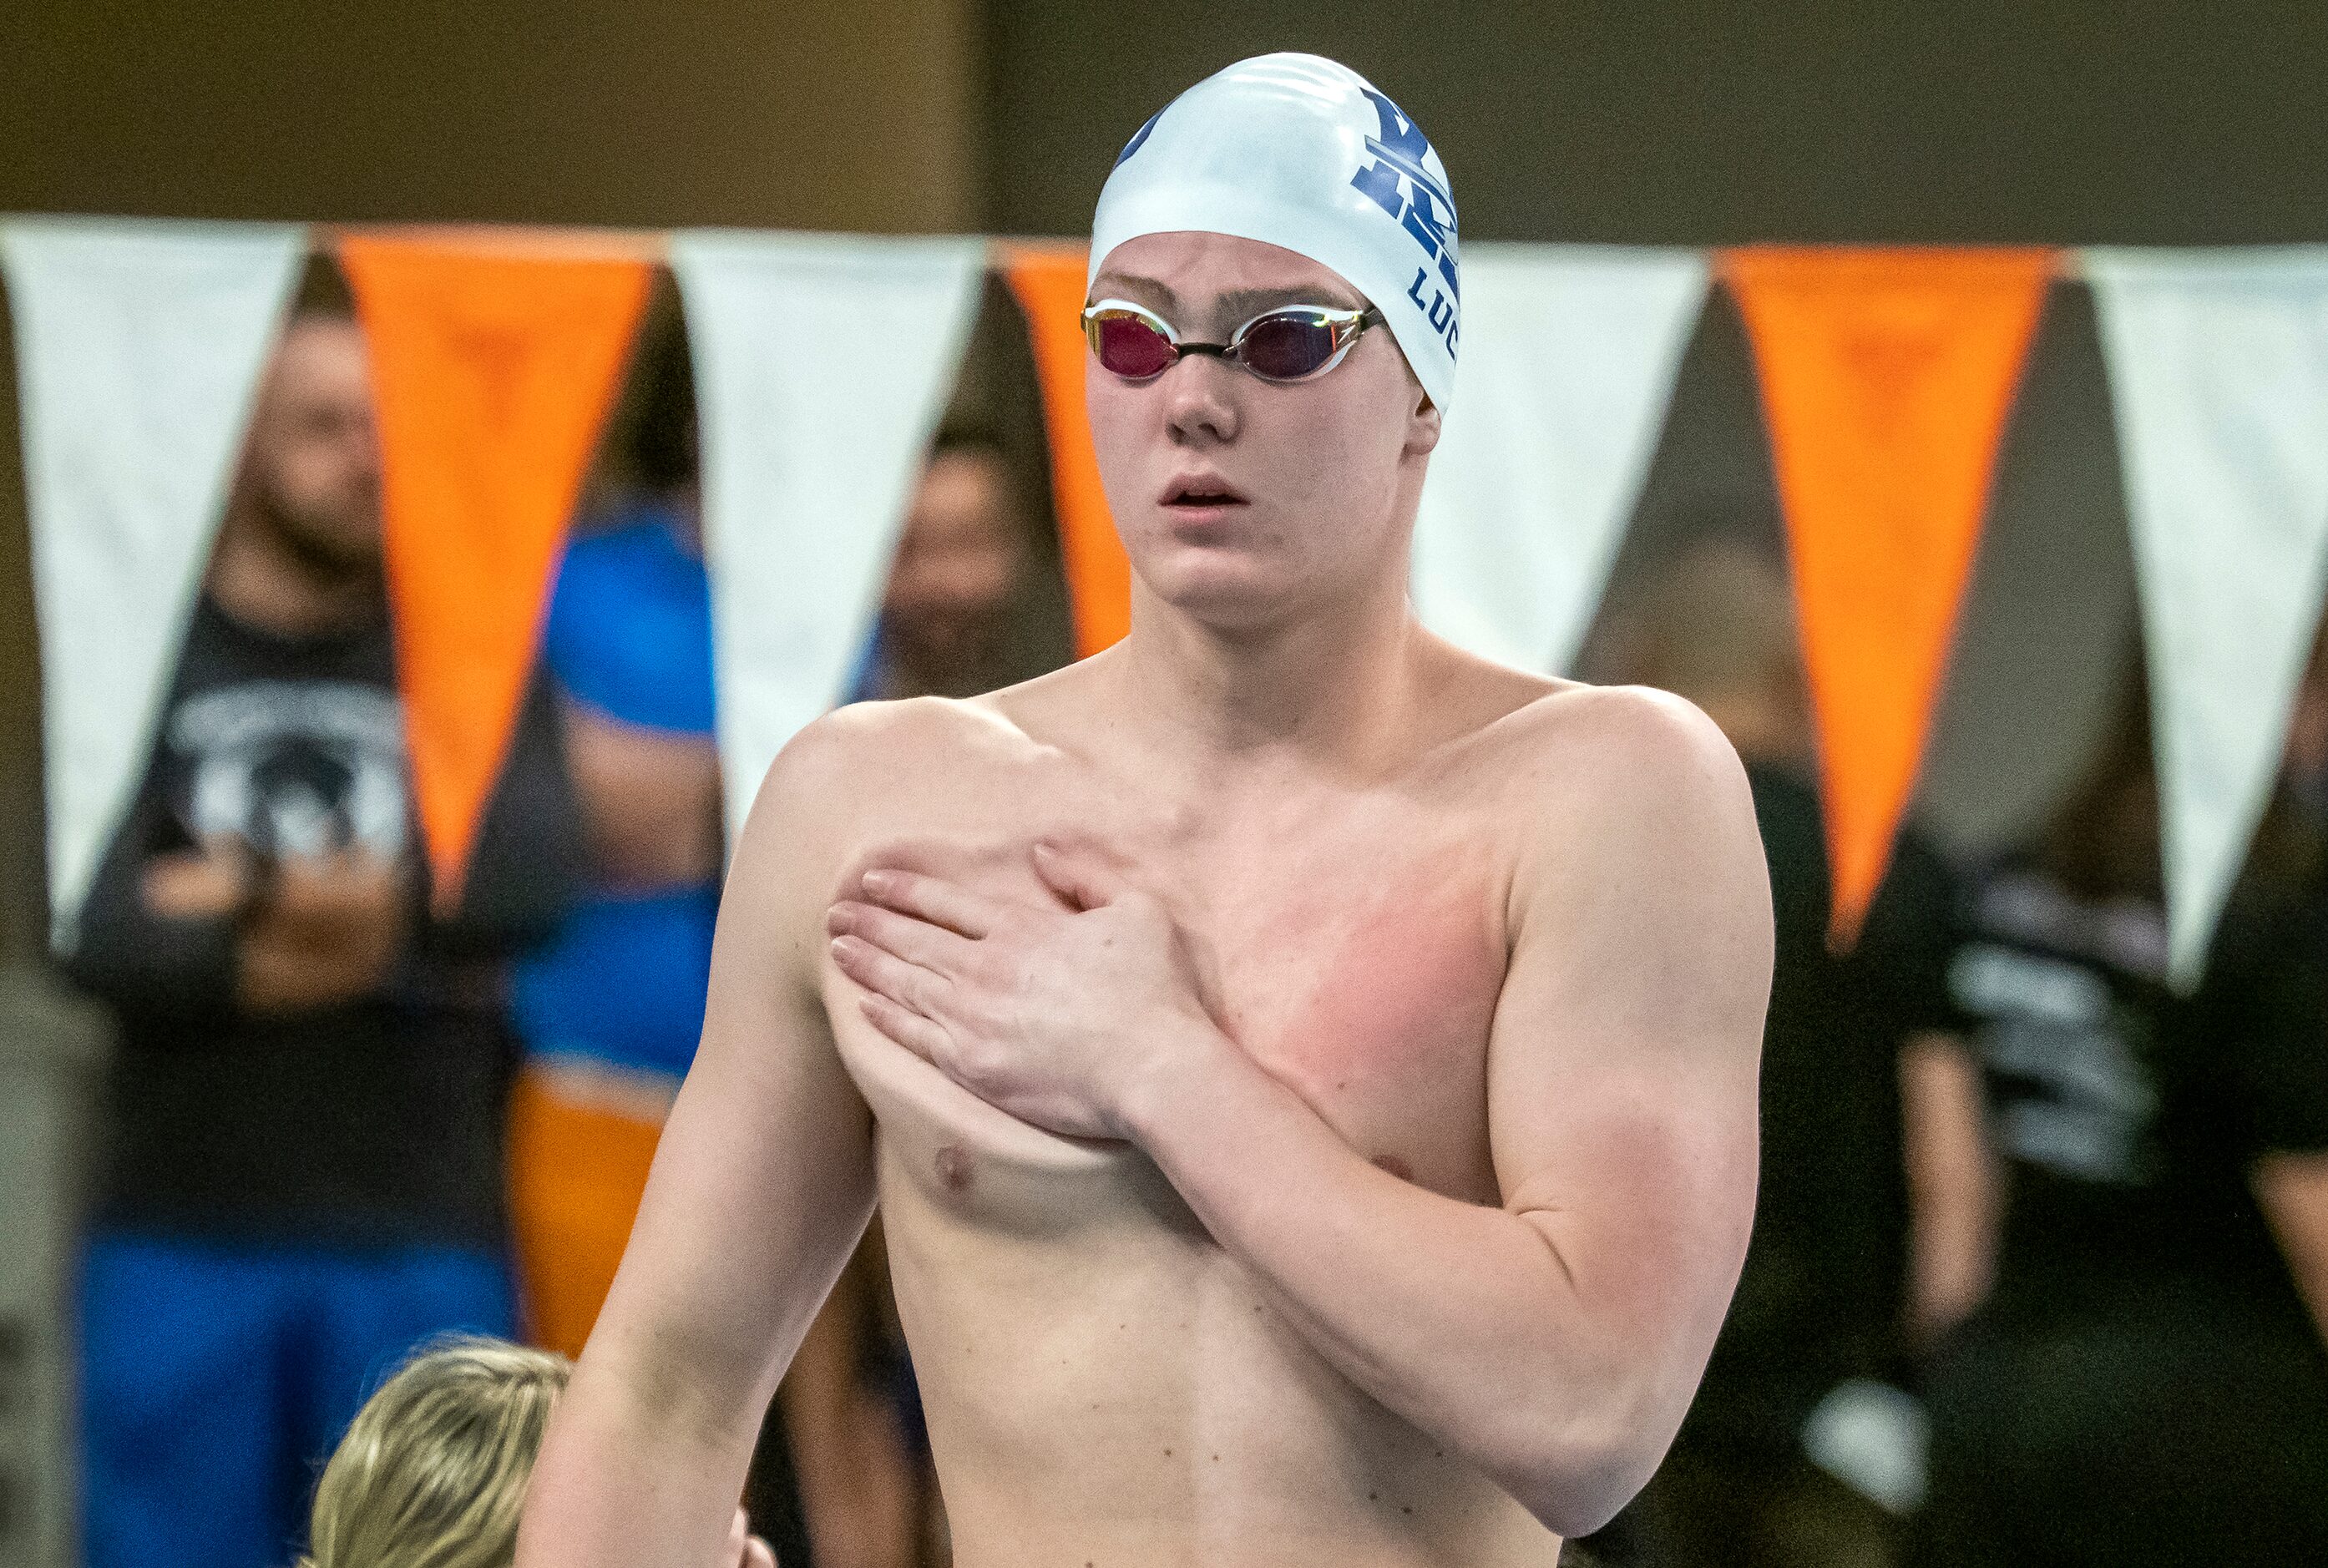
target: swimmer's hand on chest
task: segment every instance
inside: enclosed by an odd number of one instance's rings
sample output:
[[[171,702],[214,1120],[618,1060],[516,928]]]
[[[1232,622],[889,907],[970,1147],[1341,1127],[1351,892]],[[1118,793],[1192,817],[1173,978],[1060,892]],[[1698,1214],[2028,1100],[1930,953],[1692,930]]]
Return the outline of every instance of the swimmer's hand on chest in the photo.
[[[1127,1139],[1130,1104],[1154,1082],[1197,1066],[1211,1053],[1234,1047],[1206,1009],[1197,966],[1187,937],[1159,898],[1129,885],[1094,852],[1038,842],[1029,850],[1037,878],[1056,898],[1049,908],[1000,900],[928,872],[886,862],[870,867],[828,910],[827,925],[835,965],[861,990],[859,1008],[877,1029],[996,1108],[1053,1133],[1084,1138]]]

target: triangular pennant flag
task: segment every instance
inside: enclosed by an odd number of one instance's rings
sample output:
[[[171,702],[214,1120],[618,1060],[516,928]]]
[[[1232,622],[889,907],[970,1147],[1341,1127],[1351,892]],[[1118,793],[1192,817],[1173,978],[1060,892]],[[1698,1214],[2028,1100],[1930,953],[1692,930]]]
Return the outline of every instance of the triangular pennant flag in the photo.
[[[1567,667],[1598,605],[1611,560],[1641,490],[1687,342],[1704,301],[1708,267],[1697,252],[1574,247],[1475,246],[1464,253],[1464,319],[1458,388],[1422,491],[1416,525],[1413,587],[1418,614],[1430,627],[1471,651],[1525,669],[1550,672]]]
[[[345,237],[338,248],[369,342],[382,455],[384,547],[413,785],[439,907],[455,903],[482,814],[502,765],[537,652],[549,576],[618,381],[652,277],[649,264],[637,257],[579,255],[569,242],[504,237]]]
[[[1813,249],[1769,247],[1725,252],[1720,268],[1740,306],[1753,346],[1791,554],[1805,663],[1816,710],[1834,892],[1831,936],[1848,943],[1883,876],[1898,824],[1910,797],[1988,500],[1998,448],[2055,261],[2046,249]]]
[[[1053,471],[1055,503],[1075,619],[1077,653],[1085,657],[1119,641],[1131,626],[1131,570],[1107,503],[1093,445],[1084,397],[1085,363],[1089,356],[1080,318],[1085,302],[1087,250],[1081,246],[1011,246],[1004,251],[1005,277],[1027,318],[1042,392]]]
[[[960,366],[984,273],[982,240],[698,232],[674,236],[671,259],[682,296],[699,392],[708,560],[713,583],[720,741],[729,832],[738,831],[766,768],[793,734],[837,702],[869,631],[912,493]]]
[[[2328,553],[2328,246],[2236,252],[2088,250],[2083,261],[2095,297],[2112,392],[2146,639],[2161,799],[2172,978],[2186,989],[2201,977],[2212,933],[2273,786],[2295,690],[2318,623]]]
[[[0,247],[14,311],[42,680],[52,940],[67,948],[96,867],[136,784],[227,491],[259,376],[305,249],[297,226],[13,219],[0,224]]]

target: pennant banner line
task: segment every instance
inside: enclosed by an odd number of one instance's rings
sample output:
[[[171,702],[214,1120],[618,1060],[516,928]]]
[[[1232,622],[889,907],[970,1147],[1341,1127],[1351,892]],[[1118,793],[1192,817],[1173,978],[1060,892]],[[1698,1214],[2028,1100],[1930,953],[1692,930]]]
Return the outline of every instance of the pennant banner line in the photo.
[[[863,647],[922,456],[958,366],[981,275],[1000,274],[1028,320],[1080,653],[1102,650],[1129,629],[1132,576],[1112,521],[1083,403],[1082,246],[1006,238],[890,239],[838,235],[0,218],[0,261],[13,299],[42,662],[52,919],[61,946],[139,772],[272,341],[304,256],[328,248],[347,270],[371,344],[386,472],[386,541],[416,796],[439,897],[453,897],[534,662],[549,580],[656,266],[679,277],[703,408],[707,539],[715,581],[724,785],[737,825],[774,752],[835,699]],[[1878,883],[1919,770],[2012,405],[2050,281],[2081,278],[2096,292],[2149,644],[2175,980],[2192,982],[2269,791],[2328,572],[2328,247],[2195,251],[1753,247],[1732,251],[1482,245],[1470,249],[1465,364],[1417,515],[1413,595],[1426,624],[1488,656],[1539,671],[1563,669],[1591,618],[1639,493],[1711,277],[1733,291],[1751,343],[1789,540],[1806,666],[1813,686],[1835,887],[1835,936],[1847,940]],[[868,361],[856,323],[901,314],[935,327]]]

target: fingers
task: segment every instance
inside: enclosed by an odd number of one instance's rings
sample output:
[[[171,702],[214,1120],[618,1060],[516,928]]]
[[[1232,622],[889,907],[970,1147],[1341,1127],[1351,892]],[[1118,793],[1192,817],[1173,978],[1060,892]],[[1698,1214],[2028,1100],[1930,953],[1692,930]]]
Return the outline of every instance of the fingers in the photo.
[[[876,993],[859,999],[860,1011],[879,1032],[921,1058],[937,1065],[941,1060],[941,1053],[950,1043],[950,1037],[942,1026]]]
[[[276,859],[272,892],[274,903],[291,911],[332,915],[345,912],[367,912],[392,907],[399,899],[406,868],[399,859],[353,846],[315,854],[286,854]]]
[[[719,1557],[719,1568],[775,1568],[775,1559],[772,1549],[765,1540],[749,1534],[750,1525],[746,1511],[739,1506],[731,1522],[728,1536]]]
[[[936,1007],[946,982],[941,974],[897,957],[853,934],[841,934],[831,938],[831,952],[841,972],[864,989],[928,1018]]]
[[[148,909],[165,918],[213,918],[236,913],[247,900],[249,890],[240,866],[218,856],[183,851],[158,856],[146,863],[141,874],[142,893]]]
[[[1039,841],[1033,847],[1032,860],[1038,878],[1079,913],[1112,904],[1121,887],[1113,874],[1087,857],[1074,857],[1047,842]]]
[[[974,943],[946,927],[870,904],[843,900],[828,910],[828,933],[833,936],[852,935],[913,964],[947,975],[960,974],[974,950]]]
[[[975,940],[989,934],[1003,916],[1003,907],[991,899],[943,878],[894,868],[881,867],[866,871],[859,879],[862,895],[868,901]]]

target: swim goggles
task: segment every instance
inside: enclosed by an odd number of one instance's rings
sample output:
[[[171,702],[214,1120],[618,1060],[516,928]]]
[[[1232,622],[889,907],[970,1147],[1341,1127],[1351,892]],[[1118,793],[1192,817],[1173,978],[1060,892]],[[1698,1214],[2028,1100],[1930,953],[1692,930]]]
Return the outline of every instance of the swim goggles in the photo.
[[[1298,382],[1321,375],[1339,362],[1366,327],[1385,323],[1379,309],[1347,310],[1311,306],[1278,307],[1256,316],[1236,328],[1226,343],[1182,343],[1170,325],[1149,310],[1123,300],[1105,299],[1086,306],[1081,317],[1093,353],[1103,367],[1120,378],[1135,382],[1153,380],[1185,354],[1208,354],[1234,362],[1264,382]]]

